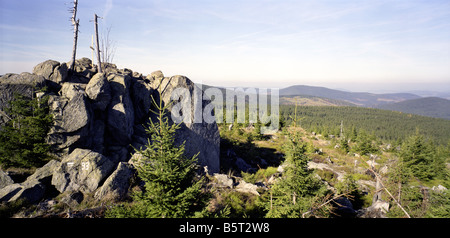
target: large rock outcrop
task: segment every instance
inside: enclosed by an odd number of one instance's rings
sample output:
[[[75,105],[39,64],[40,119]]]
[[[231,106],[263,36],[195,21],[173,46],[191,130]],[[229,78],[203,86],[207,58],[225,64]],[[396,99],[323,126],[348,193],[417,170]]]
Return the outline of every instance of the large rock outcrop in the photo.
[[[176,143],[180,144],[187,139],[186,146],[186,152],[191,155],[200,152],[198,156],[199,162],[203,165],[207,165],[209,172],[214,173],[218,172],[220,168],[219,156],[220,152],[220,134],[216,123],[208,123],[200,117],[203,115],[202,110],[204,108],[210,103],[210,99],[202,97],[202,90],[195,85],[191,80],[184,76],[179,75],[170,77],[162,77],[162,73],[158,72],[155,76],[160,78],[162,80],[154,80],[152,86],[161,93],[161,98],[166,105],[172,101],[174,89],[183,88],[188,90],[190,96],[189,101],[191,110],[190,117],[185,123],[185,121],[181,124],[181,128],[176,132]],[[181,99],[186,101],[186,98]]]
[[[10,119],[4,110],[17,92],[29,98],[36,97],[36,91],[46,87],[50,112],[53,116],[53,124],[46,139],[52,147],[52,153],[59,157],[58,161],[53,161],[37,171],[24,182],[15,183],[2,174],[2,187],[0,187],[0,199],[4,202],[24,198],[31,202],[37,202],[47,196],[49,192],[76,194],[92,194],[99,198],[120,199],[125,195],[129,180],[134,171],[132,163],[127,163],[134,153],[134,148],[143,148],[149,139],[144,128],[153,116],[150,111],[154,109],[152,97],[158,102],[160,93],[164,104],[168,104],[175,89],[184,88],[191,94],[192,100],[187,102],[193,110],[203,108],[211,102],[201,97],[203,93],[191,80],[183,76],[164,77],[162,71],[156,71],[146,77],[139,73],[126,69],[118,69],[114,64],[104,64],[104,73],[97,73],[97,69],[88,58],[76,60],[74,70],[69,72],[67,64],[51,60],[47,60],[35,66],[32,73],[8,74],[0,77],[0,126]],[[192,122],[183,122],[176,135],[176,143],[180,144],[186,140],[186,156],[192,156],[198,153],[199,163],[203,166],[208,166],[209,174],[219,172],[220,137],[216,123],[207,123],[200,119]],[[193,97],[196,92],[200,97]]]
[[[129,145],[141,149],[148,140],[143,126],[148,122],[152,105],[152,95],[158,101],[158,87],[161,93],[164,103],[169,103],[173,90],[177,88],[186,88],[192,96],[192,109],[195,104],[205,107],[210,101],[200,98],[194,103],[194,93],[203,91],[194,91],[196,87],[192,81],[183,76],[164,77],[161,71],[156,71],[145,78],[140,74],[127,69],[117,69],[113,64],[108,64],[104,74],[96,73],[89,59],[82,59],[76,61],[76,68],[72,76],[64,78],[60,72],[63,64],[52,61],[46,61],[36,66],[34,71],[39,74],[48,77],[47,81],[58,82],[59,87],[51,97],[50,102],[52,114],[54,115],[54,125],[49,134],[48,142],[53,145],[55,150],[65,153],[70,153],[77,148],[89,149],[101,153],[117,163],[121,161],[126,162],[134,151]],[[191,156],[199,152],[199,161],[203,166],[207,166],[211,173],[219,171],[219,149],[220,137],[216,123],[207,123],[202,121],[198,123],[182,123],[181,129],[177,133],[177,144],[186,141],[186,155]],[[59,77],[52,78],[54,74]]]

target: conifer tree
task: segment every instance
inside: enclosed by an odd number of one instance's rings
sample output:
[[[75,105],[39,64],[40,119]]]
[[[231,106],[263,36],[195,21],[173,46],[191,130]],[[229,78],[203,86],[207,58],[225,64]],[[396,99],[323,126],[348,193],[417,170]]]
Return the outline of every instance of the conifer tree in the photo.
[[[0,165],[5,168],[10,167],[24,167],[22,168],[38,167],[44,164],[48,159],[48,153],[51,147],[46,143],[45,139],[52,123],[52,115],[48,113],[47,96],[40,98],[35,98],[31,99],[18,94],[16,94],[10,104],[5,110],[11,118],[0,130]]]
[[[416,134],[408,138],[403,144],[401,148],[400,155],[405,165],[411,172],[415,176],[420,179],[431,179],[435,175],[434,170],[433,163],[435,156],[432,145],[424,140],[426,139],[416,131]]]
[[[361,153],[363,155],[367,155],[369,154],[378,152],[378,148],[372,143],[373,137],[373,136],[368,135],[366,131],[362,130],[360,130],[360,131],[358,134],[357,141],[357,145],[355,149]]]
[[[180,124],[172,124],[167,117],[166,113],[170,105],[162,106],[162,98],[158,104],[152,99],[158,111],[154,112],[157,116],[156,123],[151,120],[146,131],[150,136],[146,149],[135,151],[143,156],[136,166],[139,178],[146,184],[143,192],[134,193],[134,203],[129,207],[117,207],[110,211],[108,216],[117,217],[136,217],[159,218],[184,218],[193,216],[195,211],[201,209],[202,201],[201,191],[202,179],[196,181],[197,158],[198,154],[189,158],[184,155],[185,149],[185,141],[179,146],[175,145],[175,131],[180,128]]]
[[[321,183],[313,175],[313,171],[308,168],[308,162],[310,159],[305,155],[306,149],[306,144],[301,140],[301,136],[299,132],[296,131],[289,133],[287,142],[284,147],[286,158],[286,165],[283,179],[277,182],[271,189],[271,200],[266,202],[268,211],[266,217],[277,218],[299,218],[305,212],[309,210],[320,196],[324,195],[325,190]]]
[[[252,133],[253,138],[257,140],[258,140],[262,139],[261,128],[262,125],[259,119],[258,119],[256,123],[254,125],[254,129]]]

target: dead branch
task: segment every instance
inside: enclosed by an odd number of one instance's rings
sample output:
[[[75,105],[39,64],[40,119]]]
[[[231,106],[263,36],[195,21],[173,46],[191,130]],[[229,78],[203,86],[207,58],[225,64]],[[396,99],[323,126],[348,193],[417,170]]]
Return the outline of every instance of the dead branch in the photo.
[[[9,120],[11,120],[13,119],[9,117],[6,113],[1,110],[0,109],[0,114],[4,116]]]
[[[351,195],[349,195],[352,191],[353,193],[353,190],[346,193],[336,196],[329,199],[325,202],[316,207],[309,210],[310,211],[305,212],[302,214],[302,218],[305,218],[305,215],[310,214],[308,213],[314,214],[315,211],[328,204],[336,199],[340,197],[346,197]],[[324,198],[326,199],[332,195],[328,195]]]
[[[407,212],[401,205],[394,197],[389,191],[386,187],[382,182],[381,178],[378,173],[377,173],[371,168],[369,168],[370,171],[374,173],[374,174],[377,178],[377,179],[380,183],[382,187],[388,194],[393,200],[396,204],[405,214],[408,218],[412,218],[410,216]]]
[[[115,55],[116,47],[115,42],[111,39],[110,35],[111,29],[113,27],[107,27],[106,31],[101,37],[101,54],[102,62],[105,63],[112,63],[113,60]]]

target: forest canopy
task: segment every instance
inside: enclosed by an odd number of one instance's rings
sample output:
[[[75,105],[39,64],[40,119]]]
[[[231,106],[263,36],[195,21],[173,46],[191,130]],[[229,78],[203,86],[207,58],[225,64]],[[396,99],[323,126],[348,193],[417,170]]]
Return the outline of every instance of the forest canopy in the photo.
[[[297,111],[297,118],[301,119],[297,124],[307,130],[327,135],[329,134],[336,135],[340,134],[341,121],[343,125],[343,132],[346,137],[351,137],[351,134],[363,130],[383,140],[392,142],[399,140],[403,140],[412,135],[418,130],[426,137],[438,144],[447,145],[450,141],[450,120],[440,119],[398,112],[370,108],[352,107],[346,106],[342,107],[330,106],[298,106]],[[295,106],[289,105],[280,105],[280,113],[287,125],[291,125],[295,110]]]

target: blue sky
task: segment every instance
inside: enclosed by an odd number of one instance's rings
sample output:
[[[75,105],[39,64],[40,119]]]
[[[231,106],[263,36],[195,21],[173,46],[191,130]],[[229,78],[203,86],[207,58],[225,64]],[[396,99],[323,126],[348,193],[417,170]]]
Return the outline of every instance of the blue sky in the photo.
[[[117,47],[114,62],[121,68],[129,68],[145,74],[161,69],[166,76],[179,74],[187,76],[197,82],[225,86],[283,87],[295,84],[314,85],[365,91],[390,91],[427,90],[450,91],[450,0],[402,0],[398,1],[368,0],[320,0],[316,1],[250,0],[172,0],[130,1],[108,0],[79,0],[78,17],[80,21],[80,28],[77,57],[92,57],[89,48],[94,28],[92,21],[94,12],[104,18],[100,20],[100,32],[111,26],[111,35]],[[65,62],[70,60],[72,45],[72,27],[69,21],[71,14],[66,10],[72,6],[71,0],[0,0],[0,73],[31,71],[33,66],[47,59]]]

